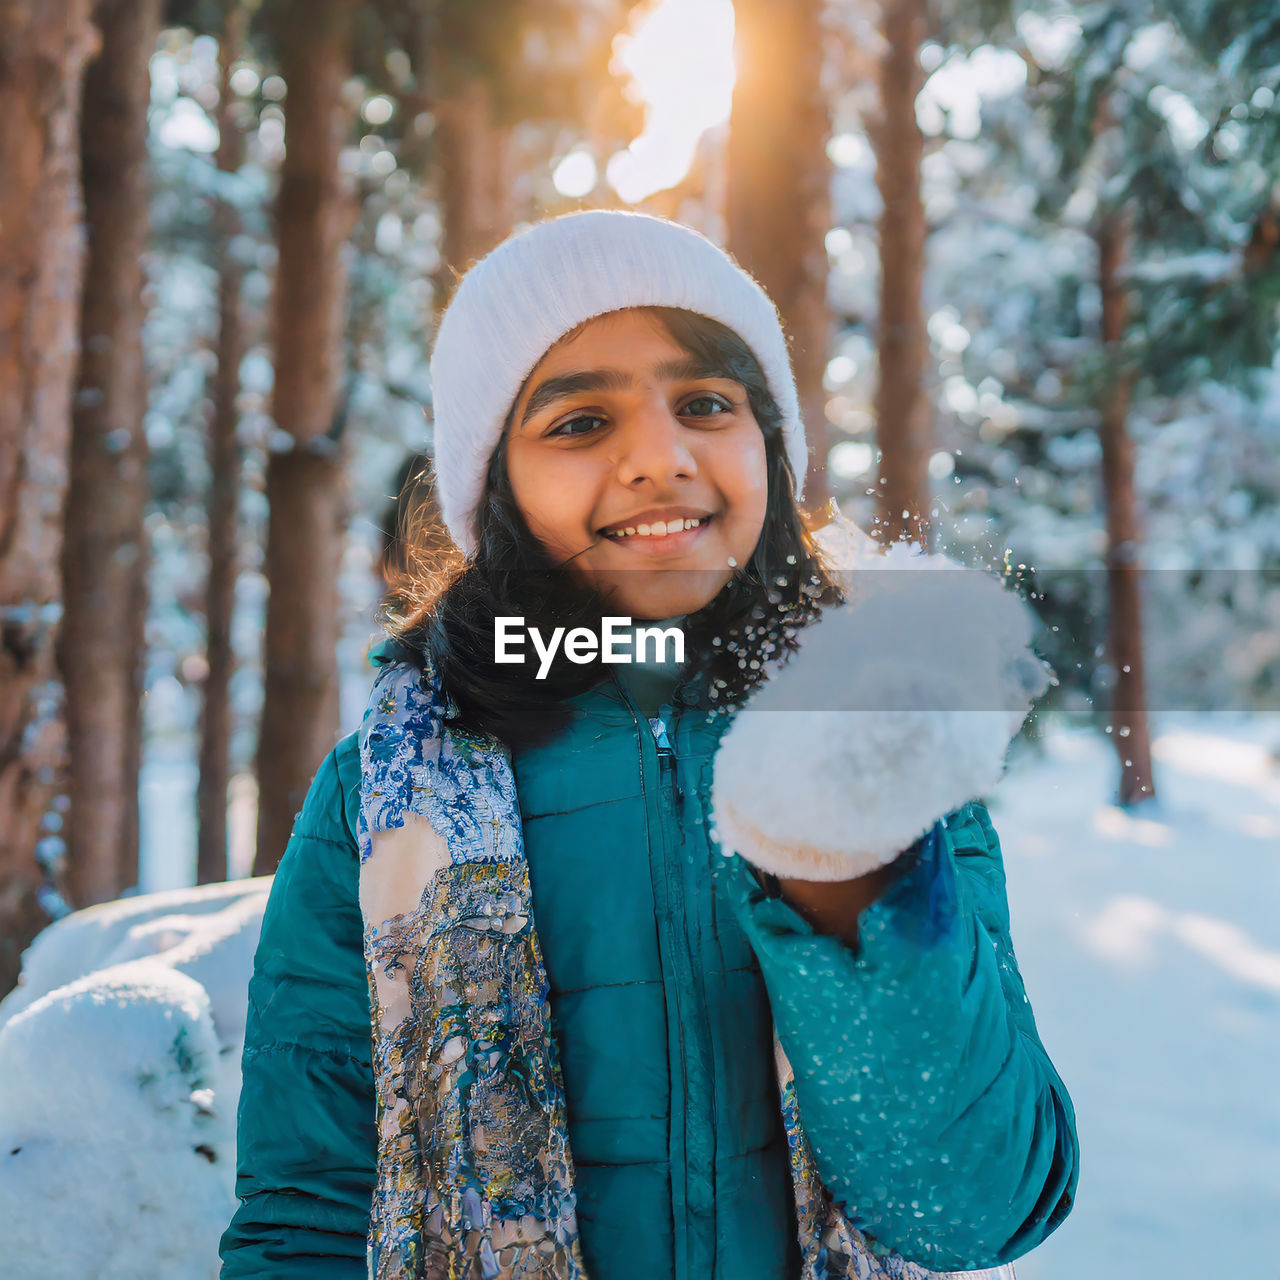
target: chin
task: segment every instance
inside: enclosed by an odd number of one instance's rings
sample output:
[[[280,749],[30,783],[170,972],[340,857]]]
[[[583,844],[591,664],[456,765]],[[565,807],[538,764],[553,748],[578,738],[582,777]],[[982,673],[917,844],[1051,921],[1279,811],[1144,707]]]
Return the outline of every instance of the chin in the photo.
[[[640,620],[653,620],[691,614],[701,609],[717,596],[731,575],[728,570],[673,570],[644,575],[650,580],[643,583],[635,580],[623,581],[614,580],[600,587],[606,594],[606,605],[610,613]]]

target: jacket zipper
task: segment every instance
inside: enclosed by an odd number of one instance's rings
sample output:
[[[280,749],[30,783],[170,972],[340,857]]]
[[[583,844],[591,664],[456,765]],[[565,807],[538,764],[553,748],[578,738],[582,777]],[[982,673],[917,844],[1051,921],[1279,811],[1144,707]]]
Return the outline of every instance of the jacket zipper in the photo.
[[[683,1221],[676,1221],[675,1280],[711,1280],[715,1274],[715,1233],[713,1220],[701,1247],[695,1247],[690,1240],[688,1224],[709,1215],[714,1220],[715,1152],[718,1129],[713,1041],[707,1013],[706,990],[689,927],[680,839],[674,849],[667,837],[668,821],[678,826],[685,792],[680,780],[677,752],[685,709],[680,694],[684,681],[672,693],[672,703],[660,707],[658,716],[646,726],[651,732],[639,731],[646,720],[615,671],[613,679],[632,716],[640,741],[641,772],[649,821],[658,823],[663,861],[663,891],[667,905],[665,926],[660,934],[677,984],[670,994],[677,1012],[675,1032],[685,1095],[680,1103],[683,1194]],[[701,1041],[705,1090],[710,1100],[710,1143],[705,1174],[711,1203],[695,1205],[690,1182],[689,1035]],[[698,1021],[700,1033],[691,1029],[685,993],[694,993],[701,1006]],[[704,935],[700,926],[695,934],[699,939]],[[650,807],[656,793],[656,812]]]
[[[714,1217],[716,1189],[716,1159],[720,1131],[719,1118],[719,1096],[713,1035],[710,1018],[702,950],[708,938],[716,938],[716,883],[713,875],[708,883],[706,900],[709,910],[705,930],[700,920],[696,933],[697,944],[696,959],[691,977],[699,994],[701,1038],[705,1053],[706,1084],[710,1108],[708,1121],[711,1143],[707,1173],[712,1198],[711,1211]],[[685,793],[679,782],[679,756],[683,745],[687,753],[689,734],[687,716],[689,708],[681,698],[683,682],[672,692],[672,705],[659,710],[670,710],[669,731],[672,747],[671,762],[672,778],[677,801],[682,804]],[[716,1234],[712,1232],[711,1275],[717,1274],[715,1242]],[[681,808],[676,808],[677,823],[684,817]],[[694,943],[688,943],[691,958],[695,956]]]
[[[660,751],[657,736],[615,671],[610,674],[632,716],[639,743],[642,783],[645,795],[645,808],[651,830],[656,825],[662,853],[663,893],[667,907],[665,919],[659,918],[660,941],[676,980],[668,996],[675,1003],[676,1017],[667,1021],[674,1025],[683,1095],[679,1102],[679,1142],[682,1183],[681,1193],[682,1215],[673,1212],[675,1280],[711,1280],[693,1269],[688,1229],[691,1202],[689,1176],[688,1047],[686,1033],[687,1020],[683,994],[693,990],[694,968],[689,951],[683,899],[675,857],[667,839],[664,812],[666,779],[675,775],[675,752],[669,741]],[[671,1108],[674,1116],[677,1106],[674,1080]],[[677,1188],[673,1169],[673,1191]]]
[[[676,749],[669,736],[667,723],[661,715],[650,719],[649,723],[653,730],[660,767],[660,774],[664,785],[669,782],[677,802],[682,803],[684,799],[684,792],[680,782],[677,762]],[[672,718],[671,728],[672,732],[676,731],[678,712]]]

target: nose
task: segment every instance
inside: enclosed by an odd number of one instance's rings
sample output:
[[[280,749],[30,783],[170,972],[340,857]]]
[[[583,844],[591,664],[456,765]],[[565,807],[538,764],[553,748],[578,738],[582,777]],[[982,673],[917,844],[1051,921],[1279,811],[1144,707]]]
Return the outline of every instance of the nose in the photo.
[[[617,460],[618,479],[628,488],[638,487],[647,481],[660,488],[680,480],[692,479],[698,473],[696,460],[688,445],[688,430],[663,398],[655,396],[627,417],[616,437],[621,447]]]

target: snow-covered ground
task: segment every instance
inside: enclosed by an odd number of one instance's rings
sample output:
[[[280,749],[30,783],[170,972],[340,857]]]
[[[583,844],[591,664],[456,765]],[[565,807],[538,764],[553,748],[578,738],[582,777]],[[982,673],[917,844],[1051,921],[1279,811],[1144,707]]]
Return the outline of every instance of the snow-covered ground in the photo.
[[[1273,1280],[1280,1276],[1280,932],[1280,716],[1181,715],[1160,717],[1155,747],[1157,799],[1132,814],[1100,802],[1115,786],[1115,757],[1107,742],[1090,733],[1057,733],[1048,739],[1044,759],[1020,767],[1007,778],[991,807],[1006,861],[1013,940],[1044,1041],[1077,1106],[1082,1171],[1074,1212],[1052,1237],[1016,1266],[1020,1280],[1198,1280],[1202,1277]]]
[[[1105,803],[1114,783],[1114,756],[1105,740],[1086,732],[1054,731],[1040,756],[1017,762],[990,805],[1006,858],[1014,942],[1043,1038],[1074,1097],[1081,1145],[1081,1176],[1075,1211],[1047,1243],[1017,1264],[1018,1280],[1277,1280],[1280,1272],[1280,998],[1280,717],[1162,716],[1156,746],[1160,800],[1130,815]],[[45,932],[29,954],[26,984],[0,1006],[0,1280],[210,1280],[217,1275],[216,1240],[233,1207],[234,1121],[248,976],[269,880],[254,880],[128,899],[79,913]],[[189,857],[188,843],[173,832],[175,856]]]

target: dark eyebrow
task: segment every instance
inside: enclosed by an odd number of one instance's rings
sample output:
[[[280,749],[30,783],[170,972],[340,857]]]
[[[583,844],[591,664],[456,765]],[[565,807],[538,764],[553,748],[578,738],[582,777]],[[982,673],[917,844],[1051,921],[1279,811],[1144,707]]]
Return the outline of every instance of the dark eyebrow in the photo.
[[[558,375],[547,379],[538,385],[530,397],[520,424],[522,429],[534,415],[558,400],[574,395],[592,391],[621,391],[630,389],[636,380],[630,371],[613,368],[601,368]],[[722,369],[692,355],[664,362],[655,367],[654,372],[659,381],[672,381],[730,377]]]

